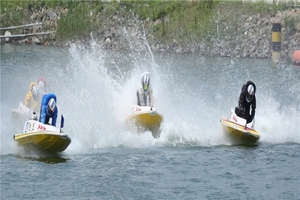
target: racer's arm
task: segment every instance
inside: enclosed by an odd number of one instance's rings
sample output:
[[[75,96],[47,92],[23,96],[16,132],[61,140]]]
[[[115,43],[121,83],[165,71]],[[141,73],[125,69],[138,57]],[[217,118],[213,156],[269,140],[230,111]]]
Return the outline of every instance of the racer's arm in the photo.
[[[154,108],[156,106],[155,103],[155,97],[154,99],[152,88],[149,93],[149,102],[150,106]]]
[[[46,123],[46,106],[43,105],[41,108],[40,115],[40,120],[39,121],[44,124]]]
[[[256,104],[256,100],[255,96],[254,96],[252,105],[250,106],[252,107],[251,114],[251,118],[253,121],[253,119],[255,115]]]
[[[137,89],[137,105],[139,105],[140,107],[141,104],[139,91]]]
[[[57,106],[53,114],[52,119],[52,125],[55,126],[56,126],[57,114],[58,111]]]

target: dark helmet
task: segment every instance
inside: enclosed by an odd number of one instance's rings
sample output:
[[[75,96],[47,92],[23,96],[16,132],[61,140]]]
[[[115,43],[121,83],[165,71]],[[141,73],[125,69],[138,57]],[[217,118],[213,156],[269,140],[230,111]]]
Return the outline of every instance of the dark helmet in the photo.
[[[246,101],[249,102],[253,99],[253,97],[255,94],[255,89],[253,85],[251,83],[249,86],[248,84],[246,95]]]
[[[142,76],[141,80],[144,92],[145,90],[146,92],[149,88],[150,82],[150,76],[148,72],[145,72]]]
[[[32,95],[35,101],[38,101],[39,99],[39,91],[37,87],[38,86],[33,86],[31,90]]]
[[[56,107],[56,102],[54,98],[51,98],[48,103],[47,108],[47,112],[50,114],[52,114],[54,111]]]

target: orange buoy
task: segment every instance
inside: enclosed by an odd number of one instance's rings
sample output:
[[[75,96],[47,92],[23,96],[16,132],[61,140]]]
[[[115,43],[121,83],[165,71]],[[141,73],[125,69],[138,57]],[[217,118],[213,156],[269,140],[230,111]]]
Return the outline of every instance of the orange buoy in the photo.
[[[292,56],[292,63],[295,65],[299,65],[300,67],[300,50],[295,50]]]

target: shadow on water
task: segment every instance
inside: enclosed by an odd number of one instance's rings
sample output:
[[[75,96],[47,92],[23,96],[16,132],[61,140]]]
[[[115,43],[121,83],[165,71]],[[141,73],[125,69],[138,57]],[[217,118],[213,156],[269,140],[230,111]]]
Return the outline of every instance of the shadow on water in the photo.
[[[66,158],[59,156],[61,155],[55,154],[51,155],[49,155],[42,157],[36,156],[38,157],[29,156],[25,157],[18,155],[19,156],[15,156],[20,159],[25,159],[33,161],[43,162],[49,164],[55,164],[67,162],[67,161],[71,159],[67,158]]]
[[[26,146],[27,148],[19,148],[19,152],[17,156],[17,158],[23,159],[27,159],[32,161],[36,161],[43,162],[49,164],[55,164],[67,162],[67,161],[71,159],[62,157],[62,154],[58,152],[56,153],[52,153],[39,150],[35,148],[29,148]]]
[[[249,143],[244,143],[238,142],[240,143],[233,143],[229,145],[223,145],[225,144],[219,145],[218,146],[218,147],[231,148],[247,148],[251,149],[252,148],[254,149],[259,147],[262,145],[258,142],[253,144]]]
[[[33,161],[37,161],[42,162],[49,164],[55,164],[67,162],[67,161],[71,159],[68,158],[58,157],[46,157],[42,158],[27,158]]]
[[[258,147],[259,145],[259,143],[252,144],[248,143],[240,143],[238,144],[234,144],[230,146],[235,147],[244,147],[249,148]]]
[[[243,141],[233,137],[232,136],[228,136],[228,140],[229,140],[231,145],[229,146],[238,147],[256,147],[260,145],[260,142],[258,141],[254,143]]]

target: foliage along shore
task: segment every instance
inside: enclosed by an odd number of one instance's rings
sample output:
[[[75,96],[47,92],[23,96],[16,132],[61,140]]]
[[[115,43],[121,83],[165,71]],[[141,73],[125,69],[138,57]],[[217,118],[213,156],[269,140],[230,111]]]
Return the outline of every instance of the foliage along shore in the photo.
[[[54,1],[50,0],[38,1],[27,0],[29,1],[1,1],[0,27],[5,27],[42,22],[43,24],[27,28],[11,30],[11,34],[36,33],[54,31],[50,34],[24,38],[12,42],[41,44],[55,46],[67,46],[73,42],[85,42],[91,39],[101,44],[104,49],[125,50],[135,45],[138,50],[142,51],[149,47],[156,52],[189,53],[211,56],[218,56],[252,58],[271,58],[272,46],[272,23],[281,23],[282,27],[281,31],[282,35],[281,55],[282,59],[290,59],[292,54],[296,49],[300,49],[300,10],[299,6],[284,4],[275,5],[264,3],[252,3],[212,1],[161,1],[157,0],[149,1],[114,1],[110,2],[92,1]]]

